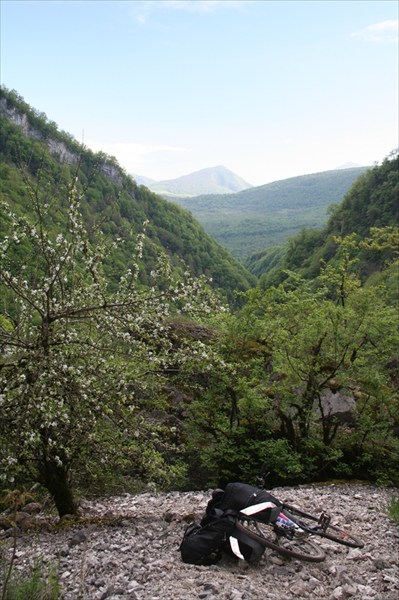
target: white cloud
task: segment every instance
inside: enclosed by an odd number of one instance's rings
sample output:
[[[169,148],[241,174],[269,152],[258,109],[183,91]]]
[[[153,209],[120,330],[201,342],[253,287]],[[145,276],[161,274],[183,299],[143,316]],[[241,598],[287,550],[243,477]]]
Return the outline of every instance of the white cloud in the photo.
[[[352,34],[352,37],[356,37],[365,41],[378,42],[398,42],[399,24],[399,20],[388,20],[370,25],[359,31]]]

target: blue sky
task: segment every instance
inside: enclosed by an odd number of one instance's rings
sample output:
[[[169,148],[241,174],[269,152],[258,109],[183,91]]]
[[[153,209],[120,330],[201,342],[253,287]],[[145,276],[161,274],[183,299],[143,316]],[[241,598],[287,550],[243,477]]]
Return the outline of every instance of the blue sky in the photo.
[[[303,174],[329,170],[348,162],[367,165],[379,162],[398,145],[398,2],[381,0],[295,1],[206,1],[147,1],[1,0],[1,84],[16,90],[27,102],[87,146],[114,155],[127,171],[158,180],[172,178],[221,163],[254,185]]]

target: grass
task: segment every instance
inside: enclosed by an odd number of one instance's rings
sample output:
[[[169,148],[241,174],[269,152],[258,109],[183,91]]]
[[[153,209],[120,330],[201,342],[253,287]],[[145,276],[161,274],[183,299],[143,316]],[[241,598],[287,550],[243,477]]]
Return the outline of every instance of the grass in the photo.
[[[50,570],[48,577],[44,577],[41,561],[37,560],[29,576],[23,576],[13,570],[6,588],[3,592],[2,599],[7,600],[57,600],[60,596],[60,588],[58,575],[55,569]]]
[[[390,504],[388,508],[388,513],[391,519],[397,523],[399,524],[399,498],[395,498],[393,499],[392,499]]]

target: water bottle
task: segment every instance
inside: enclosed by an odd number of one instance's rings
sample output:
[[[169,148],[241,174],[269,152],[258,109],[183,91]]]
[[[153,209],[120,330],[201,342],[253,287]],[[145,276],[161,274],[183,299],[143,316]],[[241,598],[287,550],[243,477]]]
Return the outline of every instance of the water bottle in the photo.
[[[275,523],[278,527],[284,528],[288,528],[292,529],[292,528],[296,529],[300,529],[298,525],[291,520],[282,513],[280,513],[277,517]]]

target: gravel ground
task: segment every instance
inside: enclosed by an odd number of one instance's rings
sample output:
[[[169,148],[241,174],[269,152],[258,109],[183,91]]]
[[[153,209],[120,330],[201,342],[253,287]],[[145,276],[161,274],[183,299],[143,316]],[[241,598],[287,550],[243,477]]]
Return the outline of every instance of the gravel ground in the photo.
[[[327,510],[333,517],[333,521],[363,540],[364,549],[351,549],[330,541],[318,538],[327,555],[323,563],[309,563],[283,558],[267,549],[258,563],[249,565],[226,556],[217,565],[202,567],[183,564],[178,550],[188,519],[200,520],[210,496],[210,491],[200,492],[126,495],[82,501],[83,516],[91,522],[70,523],[56,531],[45,531],[50,519],[40,514],[25,517],[42,525],[35,533],[21,532],[18,536],[15,569],[26,575],[38,556],[45,570],[49,566],[58,571],[62,588],[61,599],[66,600],[195,600],[255,600],[260,599],[287,600],[294,598],[372,600],[399,600],[399,528],[387,517],[387,507],[391,499],[398,496],[398,490],[357,484],[321,486],[301,486],[294,488],[275,488],[272,493],[279,498],[316,514]],[[0,531],[0,544],[6,557],[11,555],[12,538],[9,530]]]

